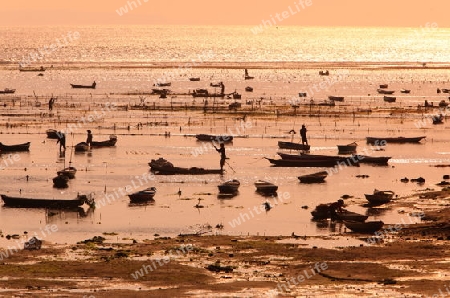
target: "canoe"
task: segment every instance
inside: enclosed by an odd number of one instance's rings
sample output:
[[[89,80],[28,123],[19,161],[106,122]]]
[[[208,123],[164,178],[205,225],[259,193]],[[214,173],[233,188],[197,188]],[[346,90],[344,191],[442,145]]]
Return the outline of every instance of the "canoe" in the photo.
[[[356,153],[357,143],[353,142],[353,143],[345,145],[337,145],[338,149],[338,154],[347,154]]]
[[[156,83],[152,86],[161,87],[166,87],[171,86],[171,82],[166,82],[168,83]]]
[[[331,218],[332,212],[331,214],[330,207],[329,209],[330,204],[319,204],[311,213],[313,217],[314,220],[321,220]],[[338,211],[336,220],[345,220],[358,221],[362,222],[366,220],[368,216],[346,210],[341,211],[343,212],[339,212]]]
[[[381,205],[387,203],[391,201],[394,195],[394,192],[392,191],[380,191],[375,189],[373,193],[374,194],[365,194],[366,199],[368,200],[371,205]]]
[[[115,135],[110,135],[110,139],[105,141],[92,141],[91,146],[92,147],[110,147],[115,146],[115,145],[117,141],[117,136]]]
[[[29,151],[30,143],[31,142],[21,143],[23,144],[10,145],[6,145],[0,142],[0,152],[5,152],[24,151]]]
[[[328,176],[328,172],[324,171],[320,171],[312,174],[304,175],[298,177],[301,183],[323,183],[326,177]]]
[[[153,199],[156,193],[156,188],[154,187],[150,187],[145,189],[128,195],[130,199],[130,202],[135,203],[148,201]]]
[[[33,198],[15,197],[2,194],[1,197],[3,201],[5,206],[13,207],[30,208],[44,208],[65,209],[76,208],[86,203],[91,206],[95,205],[94,204],[94,200],[89,198],[85,195],[79,195],[74,199],[39,199]]]
[[[386,96],[384,96],[383,99],[386,103],[387,102],[391,103],[396,101],[396,97]]]
[[[380,84],[379,87],[380,89],[384,89],[388,88],[388,84]]]
[[[265,181],[261,180],[257,180],[254,184],[257,192],[265,194],[273,194],[277,192],[278,188],[278,186],[272,183]]]
[[[385,156],[379,157],[370,156],[364,155],[354,155],[355,158],[359,160],[359,163],[372,164],[383,165],[387,165],[390,158],[392,157],[383,157]]]
[[[310,146],[299,143],[290,142],[278,141],[278,147],[281,149],[301,150],[310,150]]]
[[[222,193],[235,193],[237,192],[240,185],[240,183],[237,179],[233,179],[228,181],[227,181],[222,184],[218,185],[219,192]]]
[[[344,97],[340,96],[328,96],[329,100],[342,102],[344,101]]]
[[[370,234],[375,232],[379,230],[383,227],[384,223],[383,221],[376,221],[362,222],[354,221],[344,220],[344,225],[349,229],[354,232],[361,233]]]
[[[59,138],[58,135],[58,131],[54,129],[48,129],[46,130],[47,138],[53,139],[57,139]]]
[[[223,174],[223,170],[219,169],[207,169],[196,167],[186,168],[182,167],[178,167],[172,166],[174,165],[163,158],[159,158],[157,161],[153,159],[148,163],[151,168],[151,171],[156,174],[165,175],[177,175],[175,174],[184,175],[196,175],[217,174]]]
[[[349,158],[346,158],[341,161],[337,161],[332,159],[328,160],[322,159],[323,160],[311,159],[298,159],[294,160],[284,159],[276,159],[266,158],[269,162],[275,166],[280,167],[332,167],[339,166],[339,164],[351,166],[359,166],[359,163],[353,161]]]
[[[381,89],[377,89],[377,92],[380,94],[385,94],[389,95],[394,93],[396,91],[390,90],[386,90],[379,88]]]
[[[53,186],[57,188],[64,188],[68,187],[69,177],[65,175],[57,173],[59,174],[57,176],[53,178]]]
[[[276,153],[284,160],[304,160],[325,161],[334,161],[335,163],[340,162],[345,162],[358,163],[358,160],[355,158],[339,156],[330,155],[326,155],[304,154],[287,154],[279,152]]]
[[[400,92],[406,94],[410,93],[411,90],[409,89],[401,89]]]
[[[16,89],[12,89],[6,88],[4,90],[0,90],[0,94],[11,94],[15,93]]]
[[[95,89],[96,87],[96,82],[94,81],[95,82],[91,85],[84,85],[74,84],[70,84],[72,88],[76,88],[78,89],[82,88],[87,89]]]
[[[387,137],[383,138],[375,137],[366,137],[367,143],[369,144],[382,145],[385,143],[418,143],[423,139],[427,137],[425,136],[421,136],[419,137]]]
[[[200,77],[192,77],[188,79],[191,81],[200,81]]]
[[[70,179],[74,179],[77,171],[78,170],[74,167],[70,166],[65,168],[64,169],[57,172],[58,175],[62,175],[66,176]]]
[[[88,151],[89,147],[87,143],[85,142],[81,142],[75,145],[75,151],[78,152],[83,152]]]
[[[229,135],[216,135],[202,134],[198,134],[194,137],[196,137],[198,141],[204,141],[208,142],[210,141],[214,141],[218,143],[225,143],[232,142],[233,140],[233,136]]]

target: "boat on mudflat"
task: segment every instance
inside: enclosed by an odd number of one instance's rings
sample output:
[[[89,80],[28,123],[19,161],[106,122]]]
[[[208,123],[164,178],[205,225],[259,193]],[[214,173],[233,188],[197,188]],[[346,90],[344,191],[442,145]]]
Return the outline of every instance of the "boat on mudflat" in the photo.
[[[353,161],[349,158],[345,158],[341,161],[339,161],[332,159],[276,159],[266,158],[269,162],[275,166],[280,167],[333,167],[345,164],[349,166],[359,166],[359,163]]]
[[[240,182],[236,179],[231,179],[233,180],[229,180],[219,185],[218,186],[219,192],[222,193],[232,194],[237,192],[240,185]]]
[[[366,137],[366,140],[368,144],[382,145],[385,143],[396,143],[400,144],[405,143],[418,143],[423,139],[427,137],[425,136],[421,136],[417,137],[370,137]]]
[[[70,166],[56,172],[58,175],[62,175],[66,176],[70,179],[74,179],[77,171],[78,170],[74,167]]]
[[[43,66],[42,66],[38,68],[30,67],[21,67],[20,66],[19,71],[24,72],[38,72],[36,71],[42,72],[46,70]]]
[[[277,192],[278,188],[278,186],[270,182],[262,180],[258,180],[254,183],[257,192],[265,194],[273,194]]]
[[[359,163],[371,164],[382,165],[387,165],[390,158],[392,157],[387,157],[383,156],[377,157],[373,156],[361,155],[355,154],[357,155],[353,155],[357,160],[358,158]]]
[[[377,89],[377,92],[380,94],[385,94],[389,95],[394,93],[396,91],[392,90],[387,90],[383,89],[379,88],[381,89]]]
[[[331,218],[333,213],[329,206],[332,204],[320,204],[312,211],[311,212],[311,216],[312,214],[314,220],[322,220],[326,219]],[[347,220],[363,222],[368,218],[368,216],[350,211],[344,209],[342,212],[338,212],[337,211],[335,220]]]
[[[165,175],[195,175],[218,174],[223,174],[223,170],[219,169],[206,169],[198,167],[192,167],[188,168],[182,167],[175,167],[172,163],[168,161],[163,158],[160,158],[156,160],[152,159],[149,163],[150,168],[151,166],[151,171],[156,174]]]
[[[53,186],[57,188],[64,188],[68,187],[69,177],[65,175],[58,173],[58,175],[52,179],[53,181]]]
[[[344,97],[342,96],[328,96],[329,100],[342,102],[344,101]]]
[[[0,90],[0,94],[11,94],[15,93],[16,89],[12,89],[6,88],[4,90]]]
[[[374,221],[362,222],[347,220],[343,220],[345,226],[352,231],[357,233],[370,234],[375,232],[379,230],[383,227],[384,223],[383,221]]]
[[[375,189],[373,193],[374,194],[365,194],[366,199],[368,200],[371,205],[381,205],[387,203],[391,201],[394,195],[394,192],[392,191],[383,191],[377,190]]]
[[[79,89],[81,88],[88,89],[95,89],[96,87],[96,83],[95,81],[90,85],[84,85],[74,84],[70,84],[75,90],[75,88]]]
[[[301,183],[323,183],[325,179],[328,175],[328,172],[324,171],[320,171],[312,174],[303,175],[298,177]]]
[[[91,143],[91,147],[111,147],[115,146],[115,145],[117,141],[117,136],[115,135],[110,135],[109,138],[109,140],[103,141],[92,141]]]
[[[200,77],[192,77],[188,79],[191,81],[200,81]]]
[[[198,141],[204,141],[208,142],[213,141],[220,143],[225,143],[232,142],[233,140],[233,136],[229,135],[218,135],[202,134],[198,134],[194,137],[196,137]]]
[[[91,198],[89,198],[85,195],[79,195],[74,199],[42,199],[34,198],[18,197],[10,196],[2,194],[1,197],[4,203],[4,206],[26,208],[43,208],[66,209],[77,208],[85,203],[91,206],[95,205],[94,204],[94,200]]]
[[[145,189],[128,195],[130,199],[130,202],[135,203],[144,202],[148,201],[153,200],[154,197],[156,193],[156,188],[154,187],[150,187]]]
[[[301,150],[310,150],[310,146],[299,143],[289,142],[282,141],[278,141],[278,147],[281,149]]]
[[[75,152],[84,152],[89,150],[89,147],[87,143],[85,142],[81,142],[75,145]]]
[[[8,152],[25,151],[29,151],[30,143],[31,142],[21,143],[23,144],[10,145],[6,145],[0,142],[0,152]]]
[[[47,138],[53,139],[57,139],[59,138],[58,133],[58,131],[54,129],[48,129],[46,130]]]
[[[339,162],[351,162],[357,164],[358,162],[359,161],[355,158],[335,155],[326,155],[304,154],[288,154],[280,152],[276,153],[284,160],[301,160],[322,161],[332,161],[336,163]]]
[[[396,101],[396,97],[388,96],[384,96],[383,99],[386,103],[387,102],[392,103]]]
[[[358,143],[354,142],[346,145],[337,145],[338,149],[338,154],[349,154],[354,153],[356,152],[357,144]]]

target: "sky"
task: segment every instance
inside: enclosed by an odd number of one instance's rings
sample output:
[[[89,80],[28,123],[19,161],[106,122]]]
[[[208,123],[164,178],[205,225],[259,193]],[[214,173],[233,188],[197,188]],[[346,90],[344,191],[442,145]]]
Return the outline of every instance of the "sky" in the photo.
[[[450,4],[449,0],[314,0],[279,0],[275,1],[235,0],[220,1],[206,0],[106,0],[99,1],[91,0],[64,1],[58,0],[16,0],[12,1],[2,1],[0,12],[0,26],[23,25],[125,25],[133,24],[147,25],[248,25],[257,26],[271,20],[280,26],[369,26],[392,27],[422,27],[429,23],[434,23],[441,28],[450,27],[450,19],[448,15]]]

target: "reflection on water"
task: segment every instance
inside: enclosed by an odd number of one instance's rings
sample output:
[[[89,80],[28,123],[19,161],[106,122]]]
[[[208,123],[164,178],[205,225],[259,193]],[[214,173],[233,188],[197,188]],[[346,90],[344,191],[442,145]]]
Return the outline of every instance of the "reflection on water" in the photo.
[[[93,219],[94,215],[94,209],[96,208],[86,208],[80,207],[75,210],[62,210],[46,209],[45,212],[46,223],[51,223],[66,222],[69,220],[77,220],[75,221],[81,220],[86,218],[91,219]]]
[[[379,208],[378,208],[371,207],[367,208],[365,215],[370,216],[381,216],[385,214],[386,214],[387,211],[391,211],[391,208],[387,207]]]

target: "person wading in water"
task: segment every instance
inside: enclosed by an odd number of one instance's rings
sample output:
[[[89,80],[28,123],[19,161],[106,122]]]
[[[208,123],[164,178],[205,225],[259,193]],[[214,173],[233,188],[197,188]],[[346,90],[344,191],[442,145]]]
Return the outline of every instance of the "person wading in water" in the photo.
[[[226,153],[224,143],[221,143],[220,146],[220,148],[217,148],[215,145],[214,147],[218,153],[219,152],[221,154],[220,165],[221,170],[223,170],[223,165],[224,167],[227,156],[226,158]]]

